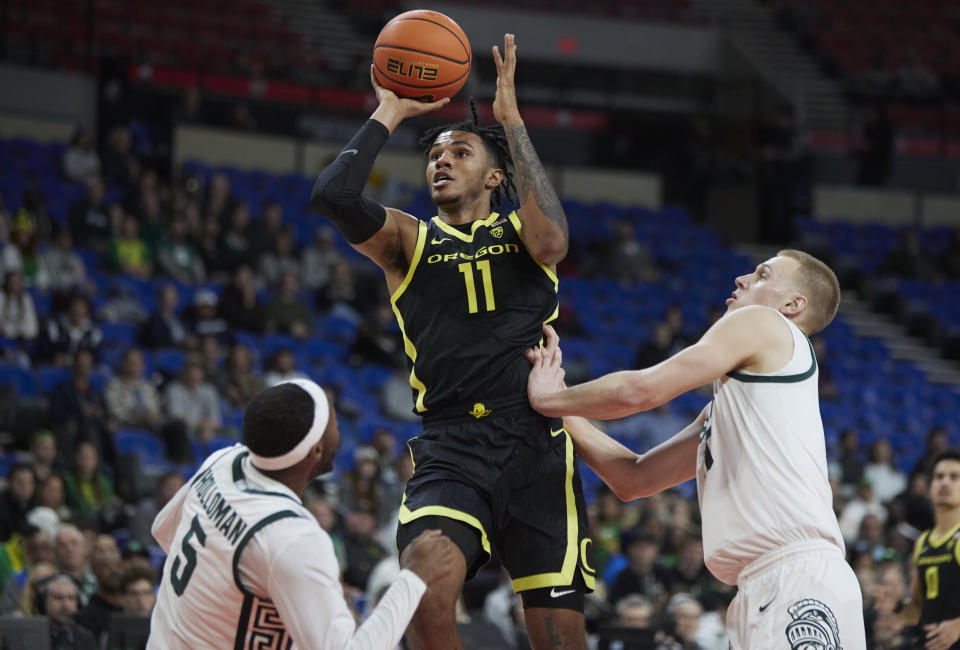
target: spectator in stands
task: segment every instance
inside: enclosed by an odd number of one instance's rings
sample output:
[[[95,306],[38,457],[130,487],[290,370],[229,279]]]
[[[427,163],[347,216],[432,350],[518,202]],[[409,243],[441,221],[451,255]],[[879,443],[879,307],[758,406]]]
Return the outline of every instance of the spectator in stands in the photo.
[[[662,570],[656,563],[658,553],[657,540],[647,529],[627,530],[622,534],[621,547],[628,561],[628,565],[616,575],[608,591],[608,601],[613,605],[625,596],[631,594],[641,594],[656,603],[666,596],[666,588],[661,576]]]
[[[142,567],[134,566],[124,571],[121,578],[121,582],[124,604],[124,612],[129,615],[149,617],[156,602],[156,575],[152,570]]]
[[[215,436],[222,426],[220,407],[220,399],[214,387],[205,381],[203,368],[199,358],[190,354],[185,361],[179,379],[172,382],[167,386],[164,396],[167,417],[190,438],[206,444]],[[187,448],[177,450],[176,458],[188,458],[191,451]],[[168,449],[171,443],[168,436]]]
[[[78,351],[85,351],[96,357],[103,340],[102,330],[91,318],[89,302],[81,294],[70,297],[65,315],[48,320],[42,334],[38,339],[38,357],[42,360],[52,361],[56,365],[66,365],[72,361]]]
[[[137,207],[133,214],[137,215],[141,238],[145,241],[151,251],[157,250],[163,237],[166,226],[166,216],[157,190],[151,188],[141,193]],[[150,176],[145,173],[145,178]]]
[[[304,505],[313,515],[320,526],[330,537],[341,572],[346,568],[346,557],[343,542],[340,536],[337,513],[327,500],[311,491],[304,496]]]
[[[858,483],[855,496],[848,501],[838,520],[841,532],[845,540],[849,542],[858,538],[862,522],[865,516],[872,514],[876,516],[880,523],[884,522],[887,514],[885,508],[880,504],[875,495],[872,484],[865,474]]]
[[[299,258],[295,254],[293,238],[289,230],[283,229],[274,236],[272,248],[260,254],[258,267],[260,279],[268,286],[274,286],[280,283],[282,274],[289,272],[299,278],[301,273],[301,266]]]
[[[654,327],[652,339],[645,342],[639,347],[634,363],[635,367],[644,368],[651,367],[663,361],[671,356],[674,349],[674,334],[670,324],[665,321],[660,321]]]
[[[115,377],[108,382],[105,391],[105,398],[108,414],[119,427],[156,430],[162,421],[159,395],[155,386],[145,378],[145,365],[142,351],[136,347],[125,350]]]
[[[264,377],[264,382],[267,388],[274,386],[280,383],[294,379],[308,379],[309,377],[303,372],[297,369],[296,364],[296,359],[292,351],[288,348],[281,347],[276,350],[270,363],[268,364],[269,370]]]
[[[120,125],[112,128],[109,133],[107,147],[102,153],[103,167],[103,177],[109,185],[116,185],[126,188],[133,188],[139,174],[139,162],[132,152],[132,136],[128,127]]]
[[[98,647],[107,647],[107,640],[112,616],[123,612],[125,600],[121,580],[122,568],[118,553],[116,559],[110,562],[104,562],[94,568],[94,572],[98,583],[98,591],[90,596],[89,602],[75,616],[76,623],[90,631],[98,643]]]
[[[670,593],[687,592],[699,595],[711,589],[715,583],[704,563],[703,552],[703,545],[699,535],[693,535],[687,534],[677,555],[676,563],[663,572],[662,577],[664,584]]]
[[[819,396],[821,400],[837,400],[839,396],[838,392],[829,363],[826,338],[818,336],[813,341],[814,353],[818,363],[818,384]]]
[[[198,353],[206,380],[213,385],[222,398],[226,399],[227,381],[227,376],[225,367],[226,359],[222,351],[220,340],[215,336],[208,335],[200,339]]]
[[[141,326],[138,338],[141,345],[151,349],[166,347],[183,347],[187,341],[188,330],[176,311],[179,303],[179,292],[174,284],[164,284],[157,292],[157,309]]]
[[[64,524],[58,529],[54,539],[54,553],[57,569],[75,579],[80,585],[80,604],[85,605],[92,594],[96,592],[97,588],[96,580],[88,566],[89,547],[86,539],[80,529],[71,524]]]
[[[62,159],[63,173],[68,182],[80,183],[91,177],[96,177],[100,175],[101,164],[97,153],[94,149],[87,131],[82,127],[78,127],[74,132]]]
[[[841,474],[841,482],[843,486],[852,486],[857,484],[863,475],[865,467],[865,463],[860,449],[859,438],[856,431],[852,429],[846,429],[841,432],[839,440],[840,449],[834,462],[839,467]],[[850,493],[844,488],[845,495]]]
[[[372,446],[362,445],[354,451],[354,464],[353,469],[343,473],[341,486],[339,492],[342,505],[351,510],[365,510],[373,514],[377,524],[383,524],[384,505],[384,495],[380,480],[379,454]]]
[[[12,616],[23,617],[39,616],[42,609],[39,604],[39,596],[38,587],[45,579],[57,574],[57,569],[51,561],[39,562],[27,571],[27,575],[14,610],[12,612]],[[5,608],[3,614],[9,613]]]
[[[37,249],[36,228],[32,222],[19,213],[13,220],[10,229],[10,242],[0,250],[0,268],[4,273],[17,272],[21,273],[23,284],[29,286],[36,286],[46,284],[46,279],[43,275],[44,271],[38,262]]]
[[[229,271],[226,260],[219,246],[220,237],[222,229],[220,222],[216,217],[206,216],[202,220],[196,240],[197,248],[202,260],[208,276],[219,281],[228,276]]]
[[[700,620],[703,610],[699,602],[689,594],[679,593],[671,597],[666,610],[668,622],[667,627],[667,638],[658,644],[657,650],[703,650],[695,640]]]
[[[160,511],[176,493],[184,483],[184,476],[179,472],[164,472],[157,480],[156,490],[153,496],[142,498],[136,506],[136,513],[132,516],[129,526],[131,539],[135,539],[145,546],[159,548],[151,533],[151,528],[154,520]]]
[[[621,219],[616,223],[613,236],[610,241],[609,249],[603,257],[606,275],[618,280],[625,285],[631,285],[638,282],[653,282],[657,276],[656,266],[648,247],[643,243],[637,240],[632,223],[626,219]]]
[[[372,364],[389,367],[402,367],[406,365],[403,347],[400,334],[395,326],[396,321],[390,305],[382,304],[376,307],[372,315],[357,331],[357,335],[348,352],[350,362],[354,365]]]
[[[335,247],[336,232],[332,227],[324,225],[319,227],[315,231],[313,243],[302,251],[301,278],[301,284],[305,289],[314,293],[326,285],[331,275],[331,269],[335,264],[343,259],[342,255]]]
[[[231,328],[239,329],[258,334],[263,334],[266,317],[266,312],[257,295],[252,271],[248,265],[239,265],[233,273],[233,283],[225,288],[220,302],[218,312],[225,320]]]
[[[65,476],[68,504],[76,519],[109,518],[116,515],[107,511],[118,505],[111,480],[99,469],[99,457],[96,447],[88,441],[82,441],[77,445],[74,469]]]
[[[3,337],[17,341],[26,347],[36,338],[39,330],[36,311],[32,297],[24,288],[22,274],[18,271],[9,269],[3,279],[3,289],[0,293],[0,333]]]
[[[343,576],[344,583],[362,591],[365,590],[369,577],[376,564],[388,555],[386,551],[376,540],[375,515],[368,507],[361,506],[346,513],[344,521],[344,531],[342,536],[347,564]]]
[[[362,320],[360,314],[364,312],[364,301],[353,271],[349,264],[344,260],[339,260],[332,268],[330,279],[316,294],[316,306],[321,313],[339,316],[358,323]]]
[[[69,229],[61,223],[54,228],[52,243],[39,257],[38,264],[43,270],[43,275],[46,279],[47,284],[38,288],[56,291],[65,291],[83,287],[86,281],[86,270],[85,265],[81,257],[73,251],[73,237]]]
[[[59,650],[97,650],[99,646],[93,634],[73,620],[82,603],[81,593],[75,580],[70,576],[57,574],[38,586],[40,599],[43,604],[43,611],[48,618],[50,633],[50,647]]]
[[[251,223],[249,232],[257,250],[258,258],[266,253],[275,243],[277,237],[283,234],[293,235],[289,227],[284,225],[283,206],[279,201],[268,199],[261,204],[260,218]],[[293,239],[290,240],[292,247],[294,243]],[[300,264],[297,260],[298,270]]]
[[[281,273],[276,292],[267,303],[265,307],[265,312],[267,320],[266,331],[290,335],[298,339],[305,339],[309,337],[312,329],[311,324],[312,316],[309,309],[299,297],[297,274],[293,271],[285,271]]]
[[[59,473],[64,469],[57,458],[57,449],[55,437],[49,429],[39,429],[32,435],[30,448],[32,463],[32,468],[37,481],[45,481],[49,476]]]
[[[25,463],[13,463],[7,473],[7,488],[0,495],[0,542],[5,542],[27,525],[27,513],[35,506],[36,482],[30,465]]]
[[[219,298],[214,290],[207,288],[201,288],[194,295],[193,307],[188,318],[190,336],[194,340],[201,340],[208,337],[216,337],[220,342],[227,343],[233,338],[227,320],[218,313]]]
[[[157,254],[157,267],[160,273],[166,274],[182,284],[191,285],[204,282],[206,278],[206,271],[200,253],[188,237],[189,233],[189,227],[186,216],[182,213],[175,213],[172,219],[165,237],[161,241]]]
[[[882,503],[888,503],[906,488],[906,477],[893,463],[893,452],[889,440],[885,437],[877,440],[870,448],[868,462],[863,473],[874,487],[876,498]]]
[[[9,615],[17,611],[26,584],[34,568],[43,563],[49,563],[53,561],[53,552],[52,541],[48,533],[40,528],[28,524],[21,532],[22,562],[21,570],[13,573],[3,582],[2,598],[0,602],[0,617]],[[50,570],[51,574],[56,570],[51,565]]]
[[[949,436],[946,428],[941,426],[935,426],[928,431],[925,440],[925,446],[923,454],[914,467],[914,473],[919,472],[928,473],[930,469],[929,465],[934,457],[949,445]]]
[[[218,244],[220,251],[221,258],[227,270],[233,271],[242,265],[251,266],[255,265],[258,252],[257,244],[251,236],[250,229],[250,210],[245,202],[241,201],[235,204],[231,210]]]
[[[231,194],[231,184],[230,177],[226,174],[222,172],[215,172],[211,177],[208,185],[204,204],[203,215],[208,218],[213,217],[219,222],[223,222],[226,218],[229,211],[235,201]]]
[[[245,344],[236,343],[230,350],[227,357],[225,374],[226,384],[226,391],[224,396],[233,408],[243,408],[253,396],[265,389],[264,381],[253,372],[253,361],[251,351]]]
[[[71,441],[86,440],[95,444],[104,460],[110,465],[114,466],[116,456],[113,438],[115,424],[109,417],[106,403],[103,393],[91,384],[90,377],[93,370],[93,356],[90,351],[81,349],[75,354],[72,377],[58,385],[51,394],[50,427],[60,441]],[[65,448],[72,448],[68,443]]]
[[[122,218],[120,232],[111,239],[107,260],[108,266],[115,270],[142,280],[148,280],[152,274],[153,262],[151,249],[140,236],[139,225],[137,218],[126,213]]]
[[[86,179],[86,192],[84,198],[70,206],[67,219],[73,239],[78,246],[91,249],[98,254],[102,254],[106,252],[112,232],[112,225],[104,202],[105,190],[102,180],[96,177]]]
[[[878,271],[902,278],[911,278],[923,280],[931,280],[935,271],[935,262],[921,247],[918,233],[915,228],[907,227],[900,232],[898,239],[898,246],[888,254],[879,266]]]
[[[616,617],[615,624],[622,627],[629,627],[641,629],[650,629],[653,617],[653,606],[650,600],[644,596],[639,594],[631,594],[622,598],[616,603],[615,608]]]
[[[37,507],[48,508],[53,511],[61,522],[65,522],[71,520],[73,515],[67,502],[66,484],[62,476],[58,474],[52,474],[38,484],[37,495]]]
[[[892,520],[897,523],[903,522],[912,528],[911,536],[915,539],[923,531],[934,526],[934,513],[932,504],[929,498],[929,475],[927,470],[918,468],[913,471],[909,477],[906,490],[900,494],[890,503],[889,508]]]

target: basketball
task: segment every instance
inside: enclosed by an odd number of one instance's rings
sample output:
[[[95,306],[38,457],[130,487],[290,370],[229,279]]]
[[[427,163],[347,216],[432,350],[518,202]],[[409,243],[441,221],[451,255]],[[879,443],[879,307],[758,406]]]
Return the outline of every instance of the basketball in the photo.
[[[446,15],[431,10],[412,10],[396,16],[385,25],[376,40],[373,59],[376,81],[401,97],[430,102],[453,96],[464,85],[471,68],[472,54],[468,39],[458,24]]]

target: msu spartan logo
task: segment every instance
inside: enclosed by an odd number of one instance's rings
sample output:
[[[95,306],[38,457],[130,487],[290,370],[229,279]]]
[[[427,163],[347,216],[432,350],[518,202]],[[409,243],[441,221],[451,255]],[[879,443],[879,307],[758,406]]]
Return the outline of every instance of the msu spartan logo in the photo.
[[[839,632],[836,618],[830,609],[823,603],[814,599],[805,599],[796,602],[787,609],[793,620],[786,626],[786,635],[790,644],[791,650],[843,650],[840,645]]]

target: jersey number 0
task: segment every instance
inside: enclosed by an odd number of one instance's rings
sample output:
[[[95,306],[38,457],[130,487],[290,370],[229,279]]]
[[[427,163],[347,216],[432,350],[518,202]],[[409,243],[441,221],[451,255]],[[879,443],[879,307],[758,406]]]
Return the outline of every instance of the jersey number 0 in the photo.
[[[458,270],[463,274],[466,287],[468,308],[468,313],[473,314],[478,312],[478,304],[477,295],[474,277],[475,273],[473,268],[473,264],[469,262],[458,264]],[[493,288],[492,283],[492,275],[489,260],[476,261],[476,268],[480,271],[482,278],[486,311],[492,311],[496,308]]]

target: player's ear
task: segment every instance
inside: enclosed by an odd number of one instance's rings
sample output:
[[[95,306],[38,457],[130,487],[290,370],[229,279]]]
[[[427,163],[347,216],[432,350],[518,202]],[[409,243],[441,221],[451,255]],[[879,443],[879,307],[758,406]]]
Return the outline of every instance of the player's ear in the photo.
[[[492,168],[489,172],[485,185],[485,189],[491,190],[500,185],[504,178],[504,173],[502,169],[496,168]]]
[[[788,316],[794,316],[800,314],[806,309],[808,302],[806,297],[801,294],[795,294],[781,307],[781,312]]]

